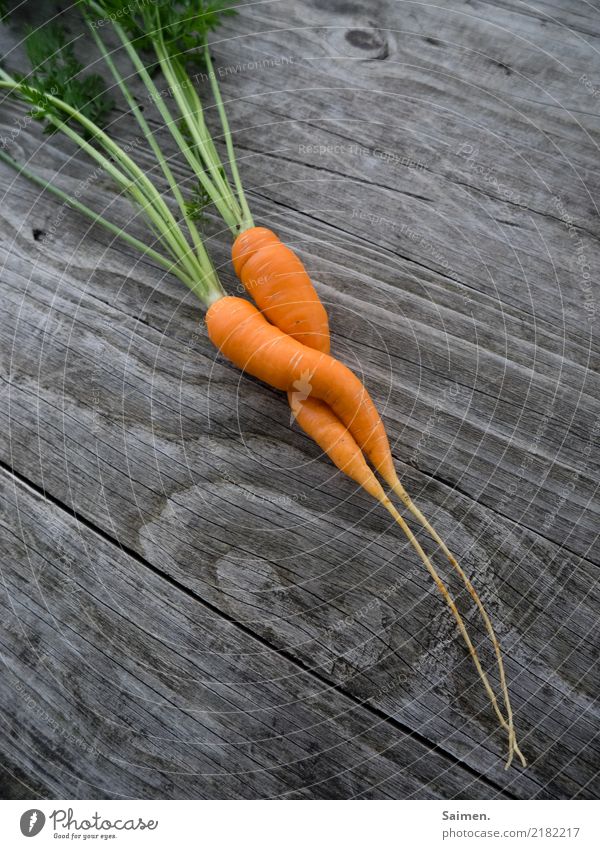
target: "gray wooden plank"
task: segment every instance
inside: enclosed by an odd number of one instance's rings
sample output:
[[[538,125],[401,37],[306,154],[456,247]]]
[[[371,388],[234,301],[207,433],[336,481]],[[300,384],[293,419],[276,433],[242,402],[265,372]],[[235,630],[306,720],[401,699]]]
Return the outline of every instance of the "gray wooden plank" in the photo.
[[[400,571],[397,557],[404,549],[388,523],[371,509],[289,426],[280,398],[257,384],[243,383],[231,367],[182,348],[180,344],[79,291],[76,319],[61,290],[56,295],[30,281],[26,313],[12,337],[19,347],[10,384],[10,416],[3,428],[16,467],[195,592],[350,691],[425,731],[429,738],[524,793],[574,794],[578,781],[594,779],[593,720],[597,588],[596,567],[452,492],[404,469],[410,486],[468,564],[501,626],[529,751],[539,760],[522,776],[507,779],[501,768],[502,742],[446,614],[417,564],[405,552]],[[62,320],[43,331],[49,312],[49,297]],[[580,760],[557,777],[552,771],[578,755]],[[571,602],[558,614],[554,603],[557,597]],[[389,598],[384,588],[398,586]],[[194,346],[207,344],[199,334]],[[282,444],[289,446],[282,464]]]
[[[107,541],[16,479],[2,473],[0,481],[4,549],[1,646],[4,683],[1,693],[0,744],[43,795],[71,798],[109,797],[226,798],[292,796],[343,798],[368,793],[380,798],[412,796],[431,798],[453,792],[462,797],[503,795],[454,762],[332,688],[241,630]]]
[[[253,5],[214,39],[231,107],[245,180],[252,186],[252,206],[300,249],[331,312],[336,352],[360,369],[383,409],[402,467],[415,495],[465,559],[501,625],[533,767],[516,778],[503,776],[497,759],[502,745],[451,625],[424,577],[384,520],[324,463],[303,437],[289,430],[282,400],[215,360],[198,325],[198,311],[174,284],[124,250],[105,251],[107,240],[46,200],[3,170],[10,192],[3,212],[7,257],[2,338],[7,455],[15,468],[218,608],[355,696],[406,722],[520,796],[594,794],[598,779],[595,764],[597,597],[598,347],[576,251],[597,267],[597,101],[580,79],[594,57],[594,46],[563,27],[486,4],[485,18],[468,4],[437,5],[399,22],[396,4],[382,3],[368,17],[353,4],[278,3]],[[24,131],[15,145],[75,187],[91,170],[72,161],[68,148],[40,143]],[[294,63],[236,71],[241,36],[248,61],[291,54]],[[215,225],[210,243],[231,289],[226,236]],[[107,204],[115,194],[100,180],[93,185],[96,201]],[[2,107],[8,126],[17,112]],[[198,576],[188,566],[199,560],[204,564]],[[403,556],[400,587],[396,555]],[[33,227],[47,233],[35,242]]]
[[[319,244],[308,254],[338,328],[350,324],[352,335],[365,338],[361,307],[366,284],[379,308],[372,321],[393,323],[397,342],[389,352],[395,371],[412,369],[411,384],[426,370],[433,395],[420,388],[418,403],[399,421],[414,456],[424,428],[453,379],[466,390],[454,428],[461,426],[468,449],[451,460],[462,469],[458,478],[438,469],[450,439],[417,454],[426,474],[438,474],[513,519],[536,529],[540,525],[522,469],[523,453],[533,453],[539,500],[545,500],[544,528],[562,544],[576,520],[580,526],[574,549],[581,554],[597,543],[594,518],[566,500],[558,516],[552,509],[573,477],[587,502],[596,485],[597,463],[585,454],[598,414],[597,345],[587,318],[593,303],[582,289],[579,243],[592,268],[598,261],[598,239],[578,229],[581,217],[575,214],[576,235],[559,218],[581,208],[597,190],[596,146],[585,123],[566,119],[564,146],[572,157],[576,136],[582,146],[580,166],[590,172],[585,186],[577,179],[565,180],[565,157],[552,156],[553,142],[545,139],[558,122],[543,103],[533,124],[521,116],[537,140],[546,145],[541,156],[550,169],[537,176],[545,201],[534,210],[504,200],[519,191],[531,202],[530,144],[500,156],[495,132],[484,126],[484,134],[492,143],[493,181],[484,154],[474,163],[457,153],[465,138],[463,125],[454,128],[454,155],[440,164],[451,130],[446,116],[427,152],[403,147],[396,155],[398,130],[404,146],[408,125],[423,132],[423,105],[418,98],[412,120],[401,103],[398,125],[371,119],[373,98],[354,87],[331,92],[342,104],[322,103],[326,129],[319,129],[319,143],[336,147],[333,153],[306,153],[308,145],[315,144],[315,127],[297,122],[299,98],[310,104],[332,74],[348,83],[361,51],[350,51],[346,62],[337,63],[329,41],[319,44],[325,68],[303,67],[315,38],[324,38],[330,31],[351,32],[349,20],[332,27],[299,27],[303,15],[276,3],[252,10],[252,22],[242,15],[245,48],[251,61],[268,62],[278,13],[286,25],[286,47],[300,53],[293,67],[293,103],[286,88],[280,91],[286,114],[256,127],[256,107],[265,108],[265,94],[256,95],[257,76],[266,93],[281,80],[282,66],[260,66],[259,72],[235,73],[235,56],[220,59],[225,90],[251,95],[246,113],[236,96],[233,106],[242,149],[249,135],[264,154],[243,162],[249,179],[272,201],[294,203],[322,223],[312,229]],[[441,9],[440,30],[461,21],[460,37],[479,45],[490,31],[510,43],[512,30],[501,22]],[[479,112],[480,101],[492,97],[488,89],[464,92],[463,79],[443,79],[449,88],[438,95],[442,104],[452,95],[464,97],[463,112]],[[528,21],[527,44],[519,42],[522,55],[543,50],[547,27]],[[351,116],[353,138],[340,146],[340,138],[328,130],[343,128],[342,112]],[[358,238],[365,256],[360,268],[354,240],[341,243],[331,223]],[[381,62],[361,63],[361,74],[381,84]],[[533,82],[522,73],[505,94],[514,98]],[[419,167],[392,167],[377,151],[418,163]],[[291,227],[284,208],[276,216],[271,205],[266,215],[278,226]],[[237,50],[238,38],[218,40],[216,51]],[[478,63],[466,69],[479,83],[488,78]],[[466,205],[465,191],[471,184],[485,193]],[[414,35],[408,29],[395,48],[407,51]],[[569,48],[582,61],[585,50],[578,37]],[[492,115],[487,122],[506,134],[506,121]],[[275,161],[290,154],[290,134],[299,162]],[[350,181],[358,175],[372,184],[373,200],[369,205],[368,186]],[[294,219],[295,227],[288,230],[296,243],[305,237]],[[268,35],[247,36],[258,20]],[[557,416],[572,425],[566,445],[562,420],[554,427]],[[475,426],[465,423],[464,408],[476,415]],[[597,102],[584,84],[578,84],[582,97]],[[436,200],[431,214],[418,196]],[[287,178],[272,185],[274,166]],[[359,139],[369,156],[352,153]],[[572,75],[565,72],[558,80],[573,87]],[[488,462],[489,456],[501,456],[503,468]],[[559,445],[566,465],[553,462]],[[411,74],[412,64],[401,61],[402,74]],[[380,349],[376,328],[374,338],[364,342]],[[375,261],[379,286],[373,286],[372,272]],[[353,118],[368,109],[371,120]],[[403,301],[398,308],[398,285],[402,285]],[[441,275],[422,269],[423,260]],[[596,213],[584,223],[594,229]],[[455,220],[460,219],[461,239],[457,238]],[[583,367],[573,374],[571,359]],[[537,447],[549,443],[543,457]],[[410,260],[406,263],[396,255],[398,250]],[[266,189],[260,174],[270,176]],[[382,194],[387,207],[381,215]],[[582,399],[587,407],[580,417]],[[327,19],[324,11],[316,24]]]
[[[330,27],[325,9],[308,27],[302,27],[302,6],[290,21],[287,8],[272,4],[261,8],[260,26],[243,43],[249,57],[259,62],[277,56],[275,44],[283,42],[295,60],[292,91],[281,85],[282,70],[266,65],[257,73],[224,74],[223,84],[236,112],[236,139],[255,148],[282,153],[299,161],[293,170],[281,169],[266,183],[270,197],[341,222],[347,231],[368,235],[379,244],[458,277],[461,283],[517,303],[528,315],[556,322],[556,268],[569,329],[580,333],[579,318],[585,316],[573,248],[559,210],[574,216],[575,226],[590,228],[597,237],[597,101],[576,75],[594,66],[595,47],[574,38],[579,67],[561,67],[560,60],[569,43],[570,33],[562,28],[557,61],[547,43],[547,28],[536,22],[520,38],[508,21],[497,22],[474,14],[469,4],[452,4],[451,9],[414,10],[413,19],[429,15],[418,28],[407,23],[395,33],[394,52],[383,61],[360,61],[360,50],[353,50],[345,37],[362,23],[351,8]],[[504,58],[509,44],[523,62],[533,56],[540,66],[537,77],[525,70],[508,75],[485,56],[489,44]],[[369,26],[361,17],[365,33],[398,21],[397,3],[383,3]],[[458,28],[445,50],[427,41],[427,27],[445,34],[452,25]],[[536,227],[537,216],[556,218],[553,238],[545,240]],[[541,83],[555,98],[556,110],[532,100]],[[218,40],[214,49],[222,66],[228,67],[229,41]],[[340,181],[308,171],[310,165],[339,173]],[[567,93],[590,112],[570,114]],[[349,183],[352,176],[371,184],[354,191]],[[383,219],[375,224],[354,213]],[[458,57],[451,52],[454,44],[464,49]],[[416,237],[399,228],[409,224]],[[597,242],[589,246],[597,260]]]
[[[402,438],[404,457],[415,457],[425,473],[442,477],[505,515],[537,530],[541,524],[551,539],[574,547],[574,551],[597,558],[597,513],[593,502],[582,515],[582,506],[589,502],[597,486],[598,458],[594,436],[600,412],[598,397],[598,357],[589,338],[587,347],[566,333],[558,336],[554,326],[528,322],[518,311],[510,311],[500,297],[489,297],[470,288],[466,294],[454,283],[422,268],[410,268],[388,249],[362,243],[359,257],[355,245],[330,226],[307,224],[297,217],[286,220],[271,212],[266,221],[291,234],[293,243],[304,249],[330,309],[338,353],[350,359],[358,348],[362,367],[378,396],[389,396],[393,380],[403,396],[385,408]],[[38,246],[45,261],[62,259],[65,249],[64,236],[57,240],[51,235]],[[446,412],[425,452],[418,447],[442,400]],[[222,241],[214,250],[232,290],[238,286],[231,281]],[[371,321],[366,327],[361,309],[366,285],[371,291]],[[52,233],[57,207],[44,218],[38,218],[39,229]],[[164,309],[156,326],[168,333],[177,333]],[[22,197],[21,221],[37,195],[32,188]],[[579,498],[563,498],[565,485],[575,479]],[[81,233],[76,229],[68,250],[79,251]],[[132,303],[127,287],[118,282],[119,299]],[[85,168],[70,181],[75,186],[86,174]],[[143,305],[147,320],[153,308],[152,303]],[[101,250],[91,256],[105,264]],[[561,511],[554,513],[555,503],[561,502]],[[577,522],[577,537],[569,533]],[[450,418],[451,432],[443,429]],[[454,394],[456,405],[448,403]],[[535,483],[528,478],[533,470]]]
[[[6,750],[3,750],[0,766],[0,796],[3,800],[20,799],[34,799],[43,798],[48,789],[45,786],[33,778],[32,773],[23,771],[23,766],[9,761]]]

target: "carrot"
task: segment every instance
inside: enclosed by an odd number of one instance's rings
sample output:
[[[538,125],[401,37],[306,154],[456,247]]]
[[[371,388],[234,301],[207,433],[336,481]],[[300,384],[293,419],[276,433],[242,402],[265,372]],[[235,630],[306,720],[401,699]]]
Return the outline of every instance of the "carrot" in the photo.
[[[266,246],[280,243],[280,239],[273,231],[268,228],[259,226],[252,226],[238,235],[232,246],[232,261],[236,275],[239,277],[247,260],[259,250]]]
[[[315,350],[329,353],[330,345],[328,317],[316,291],[301,261],[293,251],[281,242],[271,230],[263,227],[251,227],[240,234],[233,243],[232,258],[235,272],[252,298],[270,322],[287,334]]]
[[[310,349],[267,322],[264,316],[249,302],[235,297],[223,297],[211,305],[206,314],[208,334],[214,345],[238,367],[278,389],[286,391],[298,423],[323,449],[337,466],[381,503],[395,519],[417,552],[452,611],[501,724],[509,733],[509,767],[514,753],[526,764],[516,742],[513,719],[500,648],[488,615],[470,581],[441,539],[412,501],[398,480],[384,426],[366,389],[352,371],[329,355]],[[392,488],[433,537],[464,581],[482,616],[496,653],[508,719],[504,718],[455,603],[431,562],[405,522],[388,499],[364,459],[363,451],[386,481],[392,480],[395,484]],[[299,385],[310,395],[310,403],[302,402],[294,403],[294,387]]]

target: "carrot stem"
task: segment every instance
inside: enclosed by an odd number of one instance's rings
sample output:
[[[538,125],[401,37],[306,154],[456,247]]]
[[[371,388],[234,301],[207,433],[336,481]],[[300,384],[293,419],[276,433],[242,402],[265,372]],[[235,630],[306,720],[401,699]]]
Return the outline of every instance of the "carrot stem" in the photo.
[[[208,44],[205,44],[205,60],[209,73],[209,78],[215,101],[223,130],[227,152],[229,157],[229,164],[237,191],[240,204],[242,208],[244,218],[240,223],[240,231],[243,231],[255,225],[248,205],[246,199],[238,169],[232,138],[231,130],[214,70]]]
[[[112,25],[141,81],[145,86],[152,101],[156,106],[165,124],[196,177],[208,195],[231,230],[235,232],[236,220],[232,212],[227,199],[217,189],[199,160],[184,139],[160,92],[148,72],[144,63],[123,29],[116,20],[111,20]]]
[[[204,252],[197,228],[187,213],[185,202],[182,193],[150,127],[136,101],[113,61],[111,56],[104,42],[90,21],[88,16],[84,12],[84,18],[89,30],[99,49],[114,79],[122,93],[131,111],[150,146],[176,200],[182,216],[185,221],[196,251],[200,253]]]
[[[184,271],[191,283],[190,287],[207,306],[218,298],[223,296],[224,292],[207,253],[196,256],[162,196],[147,176],[118,143],[112,139],[92,121],[67,103],[49,93],[43,93],[44,98],[67,116],[64,122],[51,114],[47,120],[74,142],[105,170],[141,209],[151,229],[167,252]],[[7,90],[31,103],[31,89],[27,85],[12,78],[0,67],[0,90]],[[82,127],[101,148],[97,148],[67,123],[70,118],[78,122]]]
[[[151,258],[168,272],[173,274],[179,279],[202,301],[208,304],[206,293],[199,287],[197,279],[189,276],[181,267],[179,263],[167,258],[154,249],[95,211],[55,185],[36,174],[0,149],[0,160],[11,167],[18,173],[62,200],[64,204],[83,214],[94,223],[101,226],[139,251],[143,255]]]
[[[192,84],[186,74],[176,67],[174,62],[167,52],[161,40],[155,42],[155,51],[163,74],[172,92],[184,122],[187,127],[198,155],[198,164],[205,174],[208,170],[209,177],[214,187],[215,195],[228,210],[232,220],[239,220],[241,213],[236,199],[219,170],[219,163],[215,162],[207,140],[207,133],[199,117],[192,112],[190,100],[185,90]]]
[[[193,274],[195,270],[189,256],[190,251],[181,231],[164,200],[143,171],[133,161],[123,149],[89,119],[72,106],[49,93],[45,93],[44,97],[69,117],[77,121],[105,151],[108,155],[113,157],[128,174],[124,174],[109,159],[66,123],[50,115],[48,120],[81,148],[110,174],[140,205],[157,228],[164,246],[187,267],[188,271]],[[8,88],[27,97],[27,90],[23,84],[13,80],[0,70],[1,77],[0,88]]]

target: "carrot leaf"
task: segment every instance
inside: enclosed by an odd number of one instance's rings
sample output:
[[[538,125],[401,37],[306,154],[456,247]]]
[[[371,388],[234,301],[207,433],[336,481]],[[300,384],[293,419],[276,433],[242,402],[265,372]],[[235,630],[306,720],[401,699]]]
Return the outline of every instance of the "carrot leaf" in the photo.
[[[189,199],[185,203],[185,208],[187,216],[193,221],[203,221],[205,218],[206,208],[210,205],[211,199],[208,193],[201,183],[198,183],[193,190]]]
[[[72,107],[98,125],[102,125],[115,104],[106,93],[106,83],[100,74],[82,74],[84,68],[74,53],[74,41],[70,40],[64,29],[59,24],[49,24],[29,32],[25,41],[26,51],[33,71],[21,79],[27,99],[33,104],[32,116],[37,120],[46,121],[45,132],[55,132],[56,125],[48,121],[51,116],[64,121],[64,116],[46,96],[48,92]]]
[[[186,60],[202,65],[204,61],[202,52],[208,33],[219,26],[223,17],[237,14],[230,0],[155,0],[151,2],[132,3],[131,0],[80,0],[81,4],[98,14],[102,14],[109,20],[117,22],[126,32],[138,51],[146,52],[151,51],[155,43],[158,30],[161,30],[162,37],[170,52],[184,54]]]

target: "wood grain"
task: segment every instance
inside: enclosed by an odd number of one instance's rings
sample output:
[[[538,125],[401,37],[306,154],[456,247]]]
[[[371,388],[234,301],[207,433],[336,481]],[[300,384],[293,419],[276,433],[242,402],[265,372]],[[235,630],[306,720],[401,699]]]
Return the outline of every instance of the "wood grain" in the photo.
[[[598,498],[600,412],[597,289],[587,284],[599,267],[598,172],[597,19],[572,4],[438,3],[435,8],[381,1],[364,11],[358,3],[303,1],[246,6],[215,35],[213,47],[255,218],[277,229],[302,255],[330,312],[335,353],[361,374],[382,411],[406,485],[467,568],[499,627],[528,768],[503,772],[504,744],[455,628],[430,581],[396,530],[294,427],[280,395],[238,373],[210,349],[194,299],[177,283],[2,166],[0,381],[5,612],[0,637],[6,672],[1,749],[6,758],[7,793],[76,797],[118,795],[154,798],[331,797],[591,798],[598,795]],[[72,190],[83,185],[88,197],[124,222],[131,213],[109,184],[65,144],[28,125],[10,145],[13,153]],[[207,241],[229,292],[237,289],[228,261],[229,237],[211,216]],[[463,593],[459,599],[489,667],[493,659]],[[23,109],[3,102],[0,129],[5,137]],[[3,30],[2,51],[17,65],[16,33]],[[136,127],[118,111],[115,134],[131,140]],[[183,187],[191,185],[185,167],[175,166]],[[153,163],[142,150],[137,158],[149,172]]]
[[[456,794],[482,793],[485,798],[497,796],[494,788],[421,740],[330,687],[199,600],[80,523],[20,481],[3,476],[2,497],[7,509],[2,521],[8,556],[2,649],[6,672],[1,739],[31,775],[59,797],[67,785],[79,796],[208,798],[269,796],[343,798],[365,793],[384,798],[399,795],[435,797],[446,792],[453,781]]]

